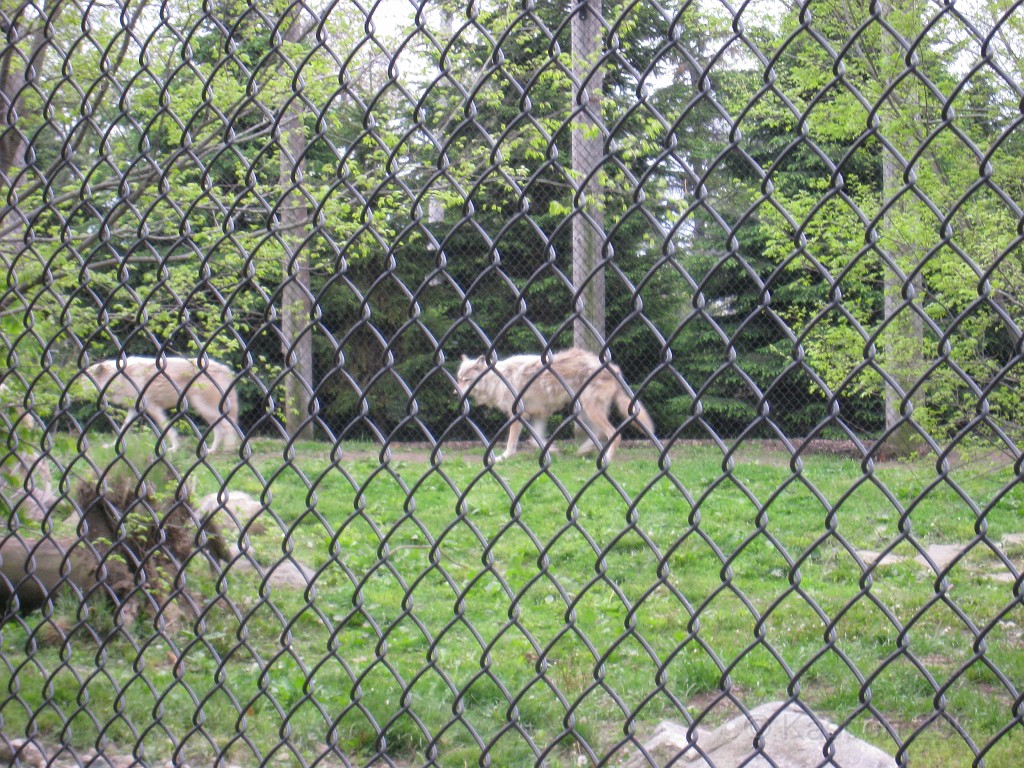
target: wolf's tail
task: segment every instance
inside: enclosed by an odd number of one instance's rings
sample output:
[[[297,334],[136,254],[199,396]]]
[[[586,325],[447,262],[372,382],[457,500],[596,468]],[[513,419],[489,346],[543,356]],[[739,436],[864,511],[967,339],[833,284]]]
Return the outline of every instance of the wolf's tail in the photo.
[[[655,437],[654,423],[645,407],[639,399],[634,399],[628,391],[620,386],[615,397],[615,405],[620,415],[625,419],[630,419],[633,426],[642,431],[646,431],[651,438]]]

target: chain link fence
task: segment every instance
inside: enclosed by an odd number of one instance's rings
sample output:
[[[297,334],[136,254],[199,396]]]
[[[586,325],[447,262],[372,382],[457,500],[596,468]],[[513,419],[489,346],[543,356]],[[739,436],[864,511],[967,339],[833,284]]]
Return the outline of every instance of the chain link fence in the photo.
[[[3,353],[0,478],[0,753],[14,765],[366,766],[1017,765],[1022,744],[1022,320],[1022,133],[1024,14],[1015,2],[523,2],[7,2],[1,7],[0,154]]]

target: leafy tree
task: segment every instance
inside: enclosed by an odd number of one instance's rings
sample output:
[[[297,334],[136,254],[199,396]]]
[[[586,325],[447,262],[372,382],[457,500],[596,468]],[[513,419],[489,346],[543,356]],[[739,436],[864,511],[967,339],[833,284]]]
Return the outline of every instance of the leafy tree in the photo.
[[[78,370],[89,357],[128,353],[210,354],[258,374],[246,397],[250,425],[295,434],[314,423],[335,435],[438,436],[456,415],[444,359],[493,347],[502,354],[571,344],[573,188],[580,182],[567,167],[573,111],[566,3],[440,5],[431,24],[413,23],[390,40],[329,9],[265,6],[226,0],[203,7],[138,5],[123,19],[96,5],[73,24],[55,7],[13,6],[0,90],[11,105],[0,139],[0,168],[8,199],[2,255],[9,272],[2,317],[17,399],[31,388],[36,407],[70,415],[60,370]],[[858,432],[880,431],[885,380],[906,363],[907,381],[928,380],[917,392],[913,424],[936,436],[971,424],[1019,424],[1012,351],[1019,340],[1018,174],[1016,22],[995,3],[977,10],[976,27],[989,15],[993,54],[962,74],[977,35],[943,15],[916,44],[899,30],[925,30],[918,5],[893,11],[845,0],[832,0],[770,20],[744,15],[746,30],[737,33],[732,16],[689,4],[671,15],[651,4],[606,4],[602,56],[602,207],[607,238],[607,339],[611,352],[651,406],[664,434],[811,432],[821,423]],[[886,309],[886,282],[896,275],[917,292]],[[896,319],[919,319],[923,343],[906,344]],[[307,349],[297,377],[290,376],[282,351]],[[70,63],[62,76],[54,52]]]
[[[911,431],[941,437],[977,419],[973,415],[1001,400],[1002,384],[992,385],[999,360],[1010,352],[1003,339],[1013,324],[981,277],[986,271],[1001,282],[1017,240],[1009,224],[1015,160],[986,169],[983,160],[986,145],[1001,153],[1005,143],[1006,101],[1017,97],[993,68],[981,66],[965,80],[956,69],[971,39],[945,16],[931,25],[922,24],[923,7],[906,6],[885,16],[880,7],[842,1],[815,5],[813,16],[797,11],[751,32],[761,56],[746,76],[737,68],[718,80],[730,113],[744,116],[733,128],[744,137],[735,148],[757,162],[735,164],[746,192],[737,196],[748,223],[737,246],[751,249],[744,261],[754,266],[748,295],[762,297],[758,312],[781,360],[791,359],[774,388],[787,379],[797,385],[792,392],[810,407],[804,420],[808,426],[841,408],[828,422],[858,433],[880,431],[882,393],[897,383],[915,401]],[[885,286],[897,278],[899,292],[912,285],[913,294],[895,294]],[[900,30],[927,30],[919,39],[897,36]],[[729,266],[724,261],[711,269],[709,279]],[[916,333],[903,322],[913,319],[922,329]],[[753,315],[740,313],[753,328]]]

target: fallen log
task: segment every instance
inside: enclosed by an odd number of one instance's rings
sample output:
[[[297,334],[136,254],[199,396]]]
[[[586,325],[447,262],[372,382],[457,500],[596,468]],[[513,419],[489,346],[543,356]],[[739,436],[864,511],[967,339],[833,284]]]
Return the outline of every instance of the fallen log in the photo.
[[[27,539],[10,534],[0,545],[0,623],[16,611],[25,615],[44,606],[49,601],[55,601],[62,591],[71,590],[79,600],[87,600],[95,595],[102,595],[119,606],[123,605],[134,586],[131,571],[116,558],[105,558],[105,552],[83,540],[47,538]]]

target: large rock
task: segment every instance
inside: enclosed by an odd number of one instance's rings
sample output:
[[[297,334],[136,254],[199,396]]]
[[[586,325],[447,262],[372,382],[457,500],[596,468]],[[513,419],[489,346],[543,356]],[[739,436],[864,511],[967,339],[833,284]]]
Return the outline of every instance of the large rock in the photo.
[[[240,526],[253,533],[263,532],[263,526],[258,518],[267,512],[267,506],[246,493],[237,491],[223,492],[209,494],[202,499],[200,506],[204,519],[214,517],[222,522],[223,527],[231,531],[230,537],[233,541],[229,548],[229,570],[240,572],[255,570],[257,561],[253,549],[247,540],[240,541]],[[303,590],[312,585],[317,572],[294,559],[283,558],[261,568],[270,586],[277,588]]]
[[[635,754],[626,764],[626,768],[650,768],[668,765],[690,768],[760,768],[811,768],[824,765],[837,768],[893,768],[896,760],[883,751],[843,731],[836,735],[825,752],[826,737],[835,735],[838,726],[819,716],[816,721],[796,705],[779,702],[761,704],[749,712],[750,717],[739,716],[710,731],[697,727],[692,741],[688,739],[689,726],[666,721],[661,723],[644,747],[650,759],[642,753]],[[760,729],[761,751],[754,749],[754,739]]]
[[[267,509],[261,502],[245,492],[235,491],[222,491],[208,494],[202,498],[198,510],[204,515],[217,515],[223,527],[235,530],[250,523]]]

